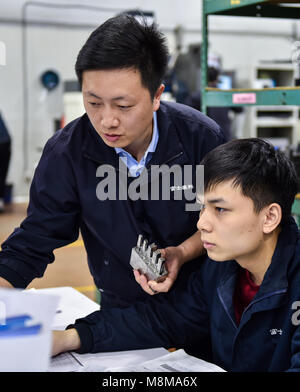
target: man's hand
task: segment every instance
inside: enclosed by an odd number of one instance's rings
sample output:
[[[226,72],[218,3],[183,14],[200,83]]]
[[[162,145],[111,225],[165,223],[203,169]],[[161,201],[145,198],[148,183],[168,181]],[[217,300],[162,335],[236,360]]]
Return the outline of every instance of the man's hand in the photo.
[[[140,284],[144,291],[151,295],[161,292],[165,292],[169,291],[176,279],[179,271],[182,265],[187,262],[196,258],[205,253],[201,239],[201,233],[198,231],[182,243],[175,247],[171,246],[164,249],[160,249],[161,254],[165,258],[168,274],[163,282],[148,281],[146,275],[140,274],[138,270],[134,270],[134,274],[136,281]]]
[[[1,277],[0,278],[0,288],[13,288],[13,286],[5,279]]]
[[[72,351],[77,350],[79,349],[81,344],[79,336],[75,328],[70,328],[70,329],[62,331],[59,330],[53,331],[52,336],[52,356],[54,356],[60,353],[68,351]]]
[[[136,281],[140,284],[144,291],[151,295],[161,292],[168,292],[172,286],[176,279],[179,271],[184,262],[184,254],[183,250],[181,246],[175,247],[168,247],[164,249],[159,249],[162,255],[165,259],[166,266],[168,273],[163,281],[159,282],[152,280],[148,281],[146,275],[140,274],[138,270],[134,270],[134,274]]]

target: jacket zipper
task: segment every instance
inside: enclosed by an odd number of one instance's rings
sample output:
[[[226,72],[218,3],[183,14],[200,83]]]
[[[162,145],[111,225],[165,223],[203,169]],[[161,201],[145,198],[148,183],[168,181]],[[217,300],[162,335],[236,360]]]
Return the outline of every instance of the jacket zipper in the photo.
[[[226,313],[231,321],[235,329],[237,329],[237,325],[236,324],[232,318],[226,305],[220,293],[219,288],[217,290],[218,292],[218,296],[226,312]]]

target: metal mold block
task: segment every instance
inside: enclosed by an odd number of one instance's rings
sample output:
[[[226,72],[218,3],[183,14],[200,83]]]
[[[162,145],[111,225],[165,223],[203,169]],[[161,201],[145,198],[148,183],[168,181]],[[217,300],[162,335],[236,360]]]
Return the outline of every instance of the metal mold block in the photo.
[[[155,243],[148,245],[148,240],[144,239],[142,235],[139,235],[137,245],[132,249],[130,261],[130,265],[135,269],[139,270],[139,272],[146,275],[149,280],[156,280],[158,281],[168,273],[165,264],[165,260],[157,249],[157,247]]]

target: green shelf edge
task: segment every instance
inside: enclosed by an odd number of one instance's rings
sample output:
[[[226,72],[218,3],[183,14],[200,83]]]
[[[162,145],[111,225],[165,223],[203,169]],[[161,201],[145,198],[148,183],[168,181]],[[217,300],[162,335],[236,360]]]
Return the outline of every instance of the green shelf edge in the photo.
[[[205,97],[205,101],[207,106],[250,106],[279,105],[300,106],[300,88],[276,88],[278,89],[254,90],[214,90],[216,91],[208,90],[204,90]],[[238,95],[243,94],[255,94],[256,99],[254,103],[249,103],[245,102],[241,103],[233,103],[233,98],[234,94]]]
[[[206,15],[211,14],[243,7],[249,5],[259,4],[263,3],[267,3],[270,1],[268,0],[204,0],[203,5],[203,11]]]

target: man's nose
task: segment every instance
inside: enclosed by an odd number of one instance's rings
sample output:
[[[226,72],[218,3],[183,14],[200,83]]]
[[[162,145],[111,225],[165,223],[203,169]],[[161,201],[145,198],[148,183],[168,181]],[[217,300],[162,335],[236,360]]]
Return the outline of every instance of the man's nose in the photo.
[[[212,230],[212,223],[209,217],[209,215],[205,208],[200,212],[199,219],[197,223],[197,227],[199,231],[211,232]]]
[[[119,123],[119,121],[114,111],[109,109],[104,109],[101,114],[101,125],[104,129],[108,129],[118,127]]]

